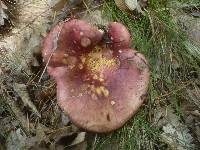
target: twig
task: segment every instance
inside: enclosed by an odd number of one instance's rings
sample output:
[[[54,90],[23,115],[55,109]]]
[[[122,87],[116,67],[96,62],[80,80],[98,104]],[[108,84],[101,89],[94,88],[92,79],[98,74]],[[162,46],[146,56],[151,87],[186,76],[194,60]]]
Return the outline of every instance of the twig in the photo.
[[[86,0],[83,0],[83,4],[84,4],[86,8],[86,12],[87,10],[90,14],[91,12],[88,6],[85,1]]]
[[[156,96],[155,100],[160,100],[161,98],[168,97],[168,96],[176,94],[177,92],[185,88],[191,84],[196,82],[193,80],[192,80],[190,81],[185,82],[186,84],[177,89],[173,91],[157,97]]]
[[[58,39],[62,30],[64,24],[62,24],[62,26],[56,37],[56,39],[54,39],[54,42],[53,46],[54,46],[50,56],[48,60],[42,73],[39,79],[38,84],[40,83],[43,76],[46,70],[51,58],[52,58],[54,52],[57,48],[57,45]]]

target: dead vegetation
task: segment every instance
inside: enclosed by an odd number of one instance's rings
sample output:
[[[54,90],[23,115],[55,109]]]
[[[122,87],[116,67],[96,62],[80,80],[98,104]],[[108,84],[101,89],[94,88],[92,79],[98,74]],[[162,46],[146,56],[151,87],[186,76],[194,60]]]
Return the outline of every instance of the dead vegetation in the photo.
[[[17,7],[18,11],[17,17],[12,21],[16,23],[12,30],[1,35],[0,40],[0,145],[0,149],[50,149],[86,149],[87,146],[93,149],[198,149],[200,138],[200,126],[199,121],[200,115],[199,67],[200,59],[198,38],[200,34],[198,26],[193,24],[199,20],[199,2],[194,0],[190,2],[182,0],[180,4],[177,0],[171,5],[163,1],[149,0],[148,7],[144,9],[145,16],[133,17],[118,9],[112,0],[102,2],[98,0],[90,1],[70,1],[62,0],[55,5],[52,1],[40,0],[20,0]],[[138,115],[123,128],[116,132],[108,135],[96,135],[87,133],[75,127],[57,105],[55,96],[56,92],[56,86],[54,81],[50,79],[46,72],[40,53],[40,47],[42,40],[51,27],[57,23],[72,17],[83,18],[90,21],[95,24],[106,24],[109,20],[113,20],[122,22],[129,27],[133,37],[133,42],[132,46],[147,56],[151,62],[152,72],[152,80],[150,86],[148,100]],[[191,15],[193,12],[197,20],[191,19]],[[186,32],[193,38],[187,38]],[[174,15],[179,11],[182,15]],[[106,17],[102,18],[103,13]],[[197,29],[193,30],[194,25]]]

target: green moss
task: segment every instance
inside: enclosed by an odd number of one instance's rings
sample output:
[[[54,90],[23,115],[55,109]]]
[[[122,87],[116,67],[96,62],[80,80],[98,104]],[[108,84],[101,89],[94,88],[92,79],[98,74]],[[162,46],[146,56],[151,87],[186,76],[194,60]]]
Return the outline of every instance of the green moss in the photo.
[[[196,7],[200,6],[198,1],[190,1],[190,3],[186,0],[168,0],[170,1],[162,0],[149,0],[149,4],[145,11],[145,15],[134,20],[134,16],[121,11],[116,6],[113,0],[106,0],[103,7],[104,14],[112,20],[121,22],[127,26],[132,36],[132,47],[143,53],[149,61],[151,66],[151,82],[149,90],[149,96],[145,105],[135,117],[121,129],[107,136],[98,136],[97,140],[95,144],[95,149],[116,149],[116,147],[119,149],[138,150],[151,149],[166,149],[166,145],[160,141],[159,130],[152,122],[152,116],[157,105],[165,105],[163,106],[171,105],[175,110],[177,115],[181,116],[180,106],[181,100],[186,98],[184,90],[189,87],[191,88],[196,85],[197,78],[200,74],[199,66],[200,60],[196,55],[195,51],[189,51],[185,45],[185,42],[191,42],[186,35],[175,23],[171,12],[184,11],[184,9],[171,4],[179,2],[190,4]]]

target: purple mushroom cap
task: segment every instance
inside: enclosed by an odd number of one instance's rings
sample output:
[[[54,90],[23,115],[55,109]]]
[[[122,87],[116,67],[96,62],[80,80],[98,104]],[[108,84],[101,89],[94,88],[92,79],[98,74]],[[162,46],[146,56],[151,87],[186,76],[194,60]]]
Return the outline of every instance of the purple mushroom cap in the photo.
[[[143,55],[133,49],[129,48],[130,42],[130,34],[124,25],[120,23],[113,22],[108,25],[108,36],[111,42],[107,43],[103,43],[104,32],[86,22],[81,20],[73,19],[58,25],[54,27],[45,39],[43,43],[42,53],[44,60],[48,65],[48,73],[56,80],[57,86],[57,101],[62,110],[67,113],[72,122],[76,125],[87,130],[95,132],[109,132],[123,126],[138,110],[142,104],[147,93],[150,74],[149,64]]]

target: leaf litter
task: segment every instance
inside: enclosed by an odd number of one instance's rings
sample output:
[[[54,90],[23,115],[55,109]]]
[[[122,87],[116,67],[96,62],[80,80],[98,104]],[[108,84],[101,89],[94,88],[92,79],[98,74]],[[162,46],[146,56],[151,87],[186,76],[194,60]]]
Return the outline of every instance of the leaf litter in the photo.
[[[40,44],[52,25],[71,17],[82,17],[86,20],[95,24],[107,24],[109,18],[104,19],[101,13],[101,10],[94,10],[103,4],[95,1],[90,2],[78,0],[49,0],[47,1],[19,0],[19,21],[15,28],[12,29],[11,34],[6,35],[0,39],[0,82],[1,96],[0,101],[5,105],[1,105],[0,110],[1,115],[0,119],[3,124],[0,130],[6,132],[1,132],[0,137],[6,144],[7,149],[65,149],[79,149],[84,150],[87,146],[86,138],[88,133],[82,131],[73,125],[67,116],[59,108],[56,103],[55,96],[55,83],[49,78],[44,69],[40,53]],[[161,108],[155,115],[156,125],[162,129],[161,140],[168,144],[171,148],[178,149],[183,149],[194,148],[194,137],[189,128],[177,116],[173,108],[169,108],[165,109]],[[194,131],[199,135],[200,129],[198,123],[199,108],[194,109],[194,105],[192,111],[184,107],[182,112],[187,112],[184,119],[185,119],[188,125],[195,125]],[[195,95],[199,90],[197,86],[197,89],[187,89],[188,99],[192,99],[199,107],[199,95]],[[138,4],[135,3],[131,3],[131,7],[132,11],[136,9],[141,13]],[[185,45],[192,50],[191,51],[196,49],[192,48],[189,42]],[[5,19],[5,14],[1,13],[0,20]],[[1,6],[0,11],[2,12],[7,8]],[[140,7],[146,6],[146,1],[144,1]],[[195,118],[195,123],[190,122]],[[44,74],[42,77],[41,75],[44,70]],[[41,82],[37,81],[41,78]]]

